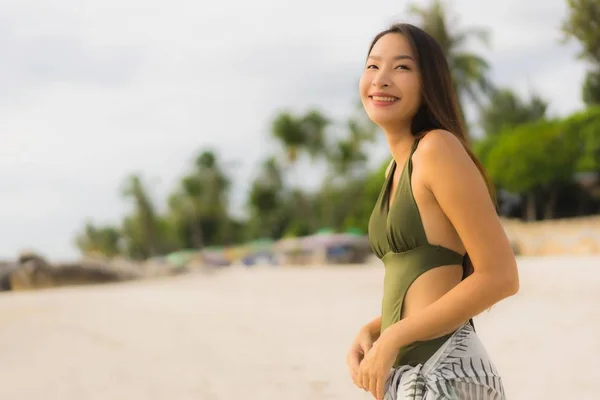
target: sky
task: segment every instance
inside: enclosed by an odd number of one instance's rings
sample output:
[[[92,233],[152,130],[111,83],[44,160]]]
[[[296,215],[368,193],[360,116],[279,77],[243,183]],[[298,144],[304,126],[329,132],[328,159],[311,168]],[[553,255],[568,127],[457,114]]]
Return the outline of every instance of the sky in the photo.
[[[22,249],[35,250],[55,260],[78,257],[73,238],[87,220],[100,224],[117,223],[130,208],[119,192],[128,174],[141,172],[159,206],[201,149],[213,149],[225,163],[234,180],[233,206],[241,214],[245,193],[260,160],[277,149],[269,136],[269,122],[278,110],[287,109],[300,112],[315,106],[339,121],[350,115],[358,97],[357,86],[369,42],[376,33],[395,21],[412,21],[406,12],[408,2],[383,0],[306,0],[293,2],[277,0],[230,1],[84,0],[0,0],[0,186],[3,195],[0,210],[0,258],[15,258]],[[578,43],[561,44],[559,27],[566,14],[566,0],[543,0],[490,2],[459,0],[447,2],[461,27],[480,26],[490,29],[491,47],[472,46],[490,62],[493,83],[516,90],[519,94],[538,93],[550,102],[550,114],[563,115],[582,109],[580,89],[586,67],[577,59]],[[307,173],[302,179],[318,181],[314,173]]]

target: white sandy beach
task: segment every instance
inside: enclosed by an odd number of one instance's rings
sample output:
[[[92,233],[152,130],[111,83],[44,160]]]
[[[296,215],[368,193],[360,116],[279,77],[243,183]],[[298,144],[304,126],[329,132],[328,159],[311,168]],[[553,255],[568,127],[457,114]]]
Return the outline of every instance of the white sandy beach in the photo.
[[[261,267],[256,269],[231,268],[212,275],[196,274],[158,280],[88,287],[78,287],[0,294],[0,399],[5,400],[142,400],[230,400],[358,400],[372,398],[351,384],[345,365],[345,352],[359,326],[378,313],[383,269],[375,265],[366,267],[338,267],[299,269]],[[509,400],[562,399],[598,399],[597,380],[600,376],[600,289],[600,257],[520,258],[521,292],[476,319],[477,330],[503,376]]]

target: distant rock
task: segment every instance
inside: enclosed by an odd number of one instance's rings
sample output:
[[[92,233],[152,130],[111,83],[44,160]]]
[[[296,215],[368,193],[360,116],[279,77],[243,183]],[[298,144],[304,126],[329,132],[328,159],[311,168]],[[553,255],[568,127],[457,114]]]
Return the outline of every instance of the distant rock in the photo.
[[[50,264],[46,259],[32,252],[24,252],[19,255],[17,262],[4,267],[4,274],[0,273],[0,284],[3,290],[23,290],[62,286],[93,284],[117,282],[141,278],[143,273],[132,268],[112,268],[108,263],[90,260],[85,260],[69,263]]]

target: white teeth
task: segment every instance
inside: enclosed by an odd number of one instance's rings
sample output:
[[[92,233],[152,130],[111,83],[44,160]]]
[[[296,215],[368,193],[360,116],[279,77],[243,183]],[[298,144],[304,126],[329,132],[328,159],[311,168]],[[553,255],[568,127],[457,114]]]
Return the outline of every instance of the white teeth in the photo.
[[[378,101],[392,102],[398,99],[395,98],[393,97],[386,97],[372,96],[373,100]]]

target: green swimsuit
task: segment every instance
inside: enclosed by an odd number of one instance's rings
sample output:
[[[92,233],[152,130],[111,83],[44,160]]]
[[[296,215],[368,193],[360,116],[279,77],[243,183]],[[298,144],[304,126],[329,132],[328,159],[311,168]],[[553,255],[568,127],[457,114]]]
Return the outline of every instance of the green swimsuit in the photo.
[[[396,165],[393,161],[369,221],[369,241],[374,252],[384,263],[385,270],[381,318],[381,332],[402,318],[401,312],[404,299],[410,285],[423,273],[440,266],[463,264],[463,255],[442,246],[430,244],[427,240],[419,211],[412,192],[411,182],[412,168],[412,157],[420,139],[416,139],[400,176],[397,189],[389,210],[389,192]],[[435,339],[413,343],[400,349],[394,367],[401,365],[415,365],[426,362],[451,335],[449,334]]]

